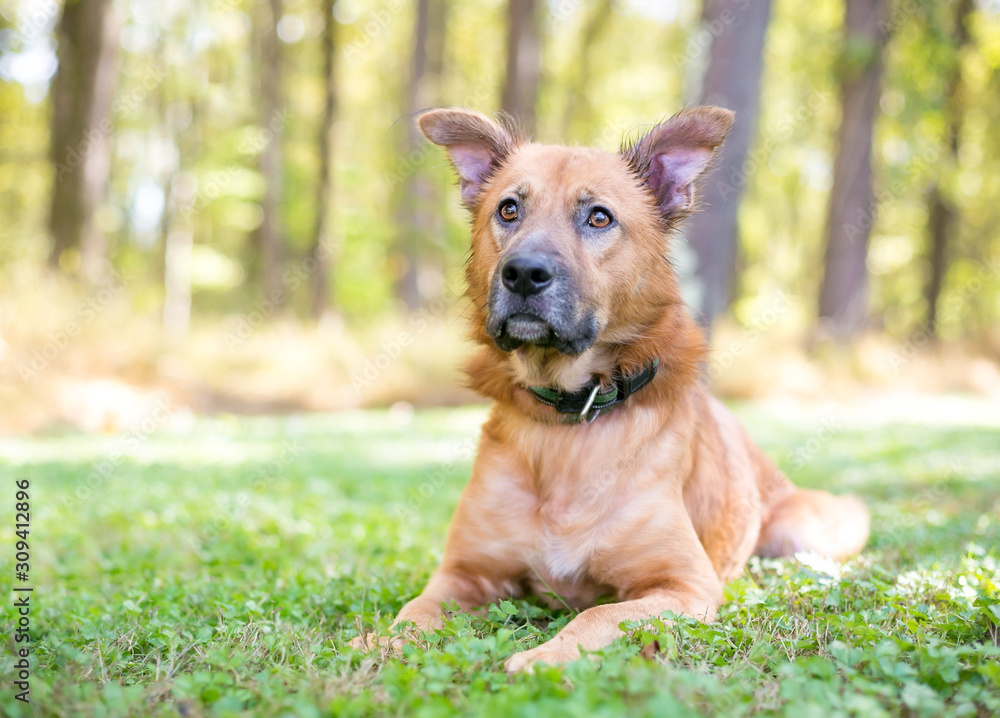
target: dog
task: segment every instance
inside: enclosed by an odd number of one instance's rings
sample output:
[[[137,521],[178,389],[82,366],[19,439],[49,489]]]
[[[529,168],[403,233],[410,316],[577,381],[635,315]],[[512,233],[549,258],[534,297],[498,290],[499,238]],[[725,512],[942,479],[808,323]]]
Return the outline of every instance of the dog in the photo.
[[[677,113],[616,153],[590,148],[543,145],[528,141],[510,121],[462,109],[434,109],[419,116],[419,127],[430,141],[445,148],[458,177],[461,200],[472,214],[472,249],[466,272],[476,352],[467,370],[472,388],[495,402],[482,431],[472,474],[455,511],[441,563],[420,595],[406,604],[393,624],[409,630],[380,644],[396,647],[419,631],[438,628],[450,604],[470,612],[500,599],[533,593],[550,605],[582,609],[553,639],[507,659],[508,673],[530,670],[535,663],[560,664],[605,646],[622,635],[621,622],[659,617],[665,612],[713,621],[726,583],[741,573],[750,555],[777,557],[807,550],[840,560],[861,551],[869,533],[869,513],[858,498],[796,488],[751,440],[728,408],[710,396],[703,381],[706,339],[684,304],[668,243],[679,223],[696,208],[696,183],[710,165],[735,120],[732,111],[706,105]],[[358,636],[353,647],[371,647],[367,636]],[[603,596],[617,602],[594,605]]]

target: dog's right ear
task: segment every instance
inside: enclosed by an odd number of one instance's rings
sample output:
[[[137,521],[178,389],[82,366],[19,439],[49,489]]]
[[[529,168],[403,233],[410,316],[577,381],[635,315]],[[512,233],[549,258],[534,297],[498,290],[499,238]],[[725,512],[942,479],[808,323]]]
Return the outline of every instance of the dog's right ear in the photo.
[[[419,117],[418,124],[424,135],[432,142],[446,148],[452,163],[460,179],[460,193],[464,204],[472,210],[477,203],[477,199],[484,185],[522,140],[520,134],[512,124],[502,120],[498,122],[480,113],[462,109],[436,109],[425,112]]]

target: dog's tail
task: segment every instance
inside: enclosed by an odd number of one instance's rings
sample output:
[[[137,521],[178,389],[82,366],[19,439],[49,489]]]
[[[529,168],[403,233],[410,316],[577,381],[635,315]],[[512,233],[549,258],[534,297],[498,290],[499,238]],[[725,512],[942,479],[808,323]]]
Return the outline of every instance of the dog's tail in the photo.
[[[766,510],[755,553],[767,557],[787,556],[802,551],[813,552],[839,561],[860,552],[868,539],[870,527],[870,517],[867,507],[854,496],[835,496],[824,491],[798,489],[796,488],[775,497]]]

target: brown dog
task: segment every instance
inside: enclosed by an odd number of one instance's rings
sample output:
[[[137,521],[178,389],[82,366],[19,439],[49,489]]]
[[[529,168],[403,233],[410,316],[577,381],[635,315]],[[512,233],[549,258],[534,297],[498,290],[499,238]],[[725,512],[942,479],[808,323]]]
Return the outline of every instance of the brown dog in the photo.
[[[694,185],[731,128],[732,112],[703,106],[676,114],[618,154],[592,149],[540,145],[524,141],[513,127],[467,110],[433,110],[419,117],[420,128],[431,141],[446,148],[459,177],[462,200],[473,214],[472,253],[467,270],[474,339],[481,346],[468,368],[473,388],[496,402],[483,429],[473,472],[454,515],[441,564],[422,593],[403,608],[395,623],[412,622],[418,630],[440,627],[444,602],[469,610],[532,590],[550,603],[585,608],[553,640],[509,658],[506,669],[519,672],[536,662],[559,663],[604,646],[621,634],[620,622],[658,616],[668,610],[711,622],[721,601],[723,585],[740,573],[751,553],[774,557],[806,549],[838,559],[860,551],[868,537],[869,513],[858,499],[796,489],[755,446],[729,411],[708,395],[700,376],[706,350],[703,336],[685,308],[668,254],[668,236],[694,206]],[[596,598],[611,595],[620,602],[594,606]]]

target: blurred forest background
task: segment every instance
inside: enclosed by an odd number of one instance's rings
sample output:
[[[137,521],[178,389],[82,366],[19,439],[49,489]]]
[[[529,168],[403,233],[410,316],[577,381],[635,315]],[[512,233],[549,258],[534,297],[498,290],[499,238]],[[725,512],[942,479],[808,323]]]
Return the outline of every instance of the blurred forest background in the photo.
[[[617,148],[622,138],[692,103],[713,103],[736,109],[739,121],[702,195],[708,206],[673,244],[693,310],[714,335],[708,374],[717,392],[738,397],[787,393],[810,397],[868,388],[1000,392],[1000,2],[995,0],[481,0],[0,0],[0,431],[29,431],[65,422],[91,429],[121,429],[164,403],[173,411],[285,411],[469,401],[459,369],[467,352],[460,283],[469,230],[445,155],[419,138],[412,119],[420,109],[447,104],[512,113],[540,140]]]

